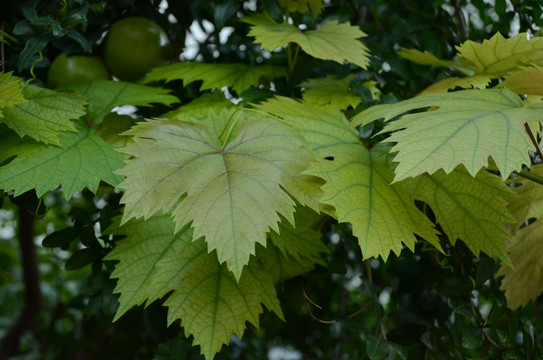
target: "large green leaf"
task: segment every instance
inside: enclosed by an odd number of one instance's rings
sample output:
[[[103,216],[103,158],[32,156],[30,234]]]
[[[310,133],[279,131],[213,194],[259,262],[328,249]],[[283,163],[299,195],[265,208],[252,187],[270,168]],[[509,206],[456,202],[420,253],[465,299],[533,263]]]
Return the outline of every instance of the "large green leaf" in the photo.
[[[99,123],[113,108],[123,105],[144,106],[149,106],[154,103],[169,105],[181,101],[176,97],[169,94],[170,90],[166,89],[153,87],[132,83],[116,81],[99,80],[95,80],[85,83],[79,83],[65,87],[62,89],[76,92],[86,97],[89,101],[89,119],[95,123]]]
[[[170,280],[161,270],[158,265],[162,260],[167,259],[183,251],[192,246],[192,231],[188,225],[174,234],[174,224],[170,215],[158,214],[146,220],[132,220],[120,227],[118,221],[109,227],[104,233],[110,235],[126,235],[126,238],[118,242],[113,250],[105,259],[110,260],[120,260],[110,277],[118,279],[115,292],[120,293],[119,302],[120,304],[114,319],[115,321],[134,306],[144,304],[148,305],[152,302],[163,297],[168,292],[172,290],[168,288]],[[180,269],[183,264],[179,264]]]
[[[509,307],[514,309],[526,305],[531,301],[536,299],[543,291],[543,185],[519,177],[513,190],[520,196],[510,201],[509,209],[517,221],[514,231],[514,235],[507,246],[512,265],[502,265],[498,272],[497,276],[504,276],[500,287],[505,293]],[[543,165],[534,165],[529,172],[539,177],[543,177]],[[526,227],[526,221],[535,219],[529,223]]]
[[[368,64],[368,50],[358,39],[367,36],[356,26],[352,26],[347,23],[340,24],[335,20],[328,21],[317,30],[311,30],[303,32],[295,26],[287,23],[288,22],[277,23],[267,15],[256,15],[244,18],[241,20],[252,25],[249,35],[255,37],[255,43],[259,43],[264,48],[271,51],[284,46],[291,42],[297,44],[307,53],[316,58],[335,61],[342,64],[346,61],[357,65],[362,68],[366,68]]]
[[[399,56],[408,60],[422,65],[426,65],[434,67],[449,67],[467,75],[475,75],[475,65],[468,60],[458,57],[453,60],[445,60],[438,58],[430,52],[426,51],[422,52],[418,50],[414,49],[408,49],[402,48],[396,52]]]
[[[496,33],[493,37],[480,43],[469,40],[458,47],[459,56],[470,61],[475,65],[477,74],[492,74],[500,77],[505,75],[524,66],[543,66],[543,37],[535,37],[529,40],[527,33],[520,33],[506,40],[500,33]]]
[[[146,83],[159,80],[164,80],[169,81],[183,79],[185,86],[194,81],[200,80],[204,81],[201,87],[202,90],[215,88],[220,89],[225,86],[231,87],[239,94],[253,85],[258,85],[261,78],[273,79],[279,77],[286,76],[286,70],[282,67],[267,65],[255,66],[251,66],[243,64],[211,64],[192,62],[184,62],[156,68],[146,75],[143,81]]]
[[[530,120],[543,120],[543,112],[536,108],[525,108],[518,96],[508,89],[501,90],[467,90],[450,93],[425,95],[390,105],[377,105],[366,110],[354,117],[349,128],[365,124],[383,118],[387,121],[397,116],[416,109],[431,108],[427,111],[404,115],[398,120],[388,123],[382,132],[396,131],[385,141],[397,143],[391,151],[398,152],[393,161],[400,163],[396,169],[394,181],[398,181],[427,172],[431,174],[440,169],[448,173],[462,163],[473,177],[483,167],[487,166],[489,156],[494,160],[503,178],[507,178],[513,171],[520,170],[523,164],[530,164],[529,151],[534,150],[523,124]]]
[[[61,184],[66,199],[72,197],[74,193],[87,187],[94,192],[98,189],[99,182],[103,181],[115,186],[119,184],[122,178],[113,173],[123,165],[122,155],[117,152],[93,130],[78,124],[76,126],[77,132],[59,133],[59,146],[48,145],[36,142],[28,138],[22,139],[11,132],[0,132],[0,163],[13,159],[0,168],[0,188],[7,190],[14,190],[15,196],[36,188],[37,195],[40,196]]]
[[[22,137],[27,135],[38,141],[49,144],[59,145],[59,135],[63,132],[75,132],[76,128],[71,120],[76,119],[85,114],[84,107],[86,103],[82,98],[60,93],[55,91],[32,85],[27,85],[23,87],[23,95],[27,101],[3,109],[4,118],[0,120]]]
[[[326,180],[322,202],[335,208],[335,216],[339,221],[352,223],[353,233],[358,237],[364,257],[379,256],[388,257],[391,250],[397,253],[402,249],[402,242],[412,248],[416,239],[413,233],[417,234],[438,247],[438,241],[431,223],[415,206],[413,198],[396,185],[389,185],[393,177],[393,168],[384,149],[368,151],[360,142],[357,132],[353,129],[345,131],[348,121],[342,113],[333,107],[321,107],[311,104],[301,103],[288,98],[276,98],[268,101],[257,108],[283,118],[283,121],[300,130],[320,160],[307,173],[315,175]]]
[[[124,151],[133,157],[120,172],[128,178],[120,185],[125,191],[122,201],[125,205],[124,221],[134,217],[148,217],[160,210],[168,211],[175,205],[173,216],[178,229],[192,220],[196,238],[204,236],[210,251],[216,248],[220,262],[226,261],[229,268],[238,279],[244,267],[255,250],[255,243],[265,244],[267,232],[271,229],[278,230],[279,213],[292,223],[293,219],[294,203],[287,193],[294,194],[304,191],[304,178],[301,174],[310,164],[314,156],[296,132],[275,120],[242,112],[225,111],[218,114],[212,113],[205,119],[198,123],[164,120],[151,120],[139,124],[126,133],[134,136],[135,143],[128,145]]]
[[[21,86],[21,80],[11,77],[11,73],[0,73],[0,118],[2,118],[2,108],[7,107],[13,106],[17,104],[22,103],[26,101],[23,94]]]
[[[511,223],[515,221],[506,208],[506,198],[515,195],[504,183],[500,178],[483,170],[473,177],[462,167],[458,167],[448,175],[442,169],[431,175],[425,174],[399,182],[398,186],[405,186],[404,191],[412,195],[415,199],[424,201],[430,206],[443,230],[453,245],[460,238],[477,256],[481,250],[489,255],[498,257],[505,262],[509,262],[505,245],[509,235],[504,227],[504,223]]]
[[[361,144],[352,144],[336,152],[331,160],[322,160],[311,168],[309,173],[323,178],[326,182],[323,188],[324,193],[322,201],[335,208],[338,221],[351,223],[354,235],[358,237],[362,253],[365,258],[382,256],[386,261],[391,250],[398,255],[403,247],[402,242],[413,251],[416,240],[415,233],[439,248],[439,242],[432,224],[426,216],[417,209],[414,202],[414,198],[397,184],[390,185],[394,176],[394,167],[391,163],[386,149],[373,149],[369,151]]]
[[[206,245],[202,239],[193,241],[192,231],[188,225],[175,233],[175,225],[169,215],[156,215],[146,220],[131,220],[122,226],[114,225],[107,232],[111,234],[126,235],[106,258],[110,260],[119,260],[111,277],[119,278],[115,291],[121,293],[120,301],[121,305],[115,318],[119,317],[130,307],[154,301],[168,295],[164,305],[168,307],[168,324],[180,319],[187,336],[194,335],[194,345],[201,345],[201,351],[209,360],[227,343],[233,333],[242,337],[247,321],[258,326],[263,304],[283,319],[274,284],[277,276],[276,262],[272,262],[267,254],[264,260],[274,266],[270,270],[255,259],[246,269],[238,282],[224,264],[220,265],[214,252],[208,253]],[[285,268],[289,266],[283,260]]]
[[[311,79],[307,80],[299,85],[304,88],[303,97],[304,101],[320,105],[325,105],[329,104],[340,109],[345,109],[351,106],[354,108],[362,101],[360,94],[350,88],[350,84],[354,77],[351,75],[342,79],[332,78]]]

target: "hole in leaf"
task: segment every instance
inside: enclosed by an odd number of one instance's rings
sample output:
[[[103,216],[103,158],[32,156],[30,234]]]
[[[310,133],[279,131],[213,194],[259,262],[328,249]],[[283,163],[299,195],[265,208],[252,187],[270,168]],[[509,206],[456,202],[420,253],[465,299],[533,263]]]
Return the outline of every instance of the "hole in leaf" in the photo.
[[[325,157],[324,159],[329,161],[333,161],[336,159],[332,156],[327,156],[329,157]]]

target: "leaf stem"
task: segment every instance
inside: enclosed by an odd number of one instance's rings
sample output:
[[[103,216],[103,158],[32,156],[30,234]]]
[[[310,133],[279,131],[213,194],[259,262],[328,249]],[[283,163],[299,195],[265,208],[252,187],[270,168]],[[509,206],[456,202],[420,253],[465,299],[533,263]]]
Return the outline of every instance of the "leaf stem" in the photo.
[[[523,170],[519,172],[516,173],[520,176],[524,178],[528,179],[537,183],[543,185],[543,177],[539,176],[527,171]]]
[[[527,121],[524,125],[527,133],[528,133],[529,136],[536,149],[536,151],[541,160],[543,161],[543,153],[531,127],[529,123]]]

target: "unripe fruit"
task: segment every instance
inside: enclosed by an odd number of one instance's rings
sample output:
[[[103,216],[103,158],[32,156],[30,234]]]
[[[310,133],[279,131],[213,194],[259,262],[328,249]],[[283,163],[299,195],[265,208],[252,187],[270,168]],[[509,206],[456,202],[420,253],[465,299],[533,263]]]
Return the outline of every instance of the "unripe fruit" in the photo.
[[[67,56],[64,52],[55,58],[49,69],[47,77],[47,83],[50,88],[55,88],[81,82],[100,79],[107,80],[111,78],[106,67],[102,60],[98,57],[94,56]]]
[[[167,36],[160,26],[148,19],[141,17],[128,17],[118,21],[112,25],[105,43],[104,60],[110,72],[121,80],[128,81],[137,81],[146,73],[151,69],[165,64],[167,58],[165,55],[167,46],[169,42]]]

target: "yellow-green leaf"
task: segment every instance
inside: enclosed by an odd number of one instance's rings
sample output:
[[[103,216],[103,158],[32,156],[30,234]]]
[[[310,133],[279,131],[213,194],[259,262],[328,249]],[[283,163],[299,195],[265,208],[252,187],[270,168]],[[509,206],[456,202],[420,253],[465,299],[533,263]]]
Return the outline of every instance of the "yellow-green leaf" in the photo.
[[[424,95],[394,104],[373,106],[354,117],[349,128],[365,124],[383,118],[388,121],[397,116],[416,109],[430,108],[430,110],[402,116],[399,120],[388,123],[382,132],[394,131],[386,141],[396,143],[392,151],[398,153],[393,160],[399,163],[396,169],[394,181],[416,176],[426,172],[431,174],[442,168],[447,174],[462,163],[473,177],[481,168],[487,166],[489,156],[494,160],[504,179],[514,171],[521,169],[523,164],[530,164],[529,152],[534,149],[524,128],[524,123],[530,120],[543,120],[543,113],[537,108],[525,108],[518,96],[508,89],[501,90],[466,90],[449,93]]]
[[[524,178],[516,177],[516,186],[512,189],[520,196],[510,201],[509,209],[517,221],[514,231],[514,235],[507,247],[512,266],[502,265],[498,272],[497,276],[504,276],[500,288],[505,291],[508,306],[513,309],[526,305],[531,301],[536,299],[543,291],[543,186]],[[543,165],[533,165],[530,172],[540,177],[543,177]],[[526,226],[526,220],[536,219]]]
[[[388,157],[387,151],[373,148],[370,152],[361,144],[354,144],[344,147],[335,153],[332,159],[320,161],[310,169],[309,173],[323,178],[326,182],[323,188],[324,193],[322,202],[335,207],[338,221],[351,223],[354,235],[358,237],[362,253],[365,258],[382,256],[386,261],[391,251],[399,255],[404,244],[413,251],[416,240],[415,233],[439,248],[439,242],[432,224],[426,216],[418,210],[414,203],[414,198],[397,184],[390,184],[394,176],[394,167]]]
[[[324,9],[324,5],[322,0],[279,0],[279,4],[283,9],[287,9],[290,12],[298,12],[304,14],[310,9],[314,16],[316,16]]]
[[[459,58],[457,57],[453,60],[446,60],[440,59],[431,53],[427,51],[422,52],[415,49],[410,49],[402,48],[396,53],[401,57],[418,64],[431,66],[436,67],[449,67],[467,75],[474,75],[475,71],[475,65],[471,62],[465,59]]]
[[[230,340],[232,334],[242,337],[247,321],[258,327],[259,316],[263,311],[262,304],[283,319],[283,315],[277,298],[274,284],[277,277],[277,263],[270,258],[268,252],[280,253],[270,245],[261,261],[254,259],[237,282],[234,277],[224,264],[220,265],[214,252],[208,253],[205,242],[201,239],[193,240],[192,230],[187,225],[175,233],[175,225],[169,215],[156,215],[146,220],[131,220],[123,225],[114,224],[108,229],[107,234],[126,235],[117,245],[107,257],[108,260],[118,260],[111,277],[118,279],[115,292],[120,293],[120,306],[115,318],[117,319],[131,307],[143,304],[149,305],[153,301],[166,297],[164,305],[168,307],[168,324],[180,319],[187,336],[194,336],[194,345],[200,345],[202,354],[209,360]],[[292,274],[300,269],[296,266],[288,270],[294,262],[282,258],[279,263]]]
[[[504,223],[514,223],[514,219],[506,208],[506,198],[515,196],[500,178],[483,170],[473,177],[461,166],[446,175],[442,169],[431,175],[425,174],[396,183],[404,187],[404,191],[412,195],[415,199],[424,201],[430,206],[443,230],[453,245],[457,239],[462,240],[474,254],[478,256],[481,250],[491,256],[495,256],[507,263],[509,262],[505,245],[509,235],[504,227]]]
[[[23,95],[27,101],[19,103],[13,106],[2,109],[4,117],[0,121],[4,123],[22,137],[27,135],[38,141],[48,144],[60,145],[59,136],[62,132],[75,132],[76,128],[71,120],[77,119],[86,113],[84,107],[86,103],[82,98],[60,93],[55,91],[32,85],[27,85],[23,87]]]
[[[476,75],[462,78],[458,77],[453,77],[447,78],[431,85],[418,94],[420,95],[435,93],[443,93],[449,90],[457,88],[470,89],[470,88],[479,89],[483,89],[487,87],[493,77],[489,75],[484,74],[482,75]]]
[[[340,24],[335,20],[329,21],[316,30],[310,30],[303,32],[295,26],[287,23],[277,23],[267,15],[256,15],[244,18],[241,20],[252,25],[249,35],[255,37],[255,43],[259,43],[265,49],[272,51],[289,43],[296,43],[307,53],[313,57],[325,60],[331,60],[342,64],[346,61],[357,65],[362,68],[366,68],[368,64],[368,50],[359,39],[366,36],[357,26],[353,26],[347,23]]]
[[[147,218],[158,211],[168,211],[175,206],[173,216],[178,229],[192,221],[196,238],[204,236],[210,251],[216,249],[220,263],[225,261],[238,280],[257,243],[266,244],[266,232],[271,229],[278,230],[279,214],[293,223],[294,202],[286,192],[295,196],[305,188],[304,176],[300,175],[313,161],[314,155],[306,146],[305,142],[295,131],[273,119],[253,113],[224,111],[219,114],[212,113],[205,119],[198,123],[164,120],[150,120],[139,124],[125,134],[134,136],[134,143],[127,146],[123,151],[133,157],[120,172],[127,177],[120,187],[126,190],[121,201],[126,205],[123,219],[143,217]]]
[[[201,87],[202,90],[215,88],[220,89],[225,86],[231,87],[239,94],[253,85],[258,85],[262,78],[272,79],[286,76],[286,70],[282,67],[267,65],[255,66],[251,66],[243,64],[211,64],[192,62],[185,62],[159,67],[154,69],[144,77],[143,82],[148,83],[154,81],[163,80],[170,81],[182,79],[185,86],[194,81],[200,80],[204,81]]]
[[[361,102],[361,98],[360,94],[350,88],[350,84],[354,77],[353,74],[342,79],[327,77],[329,78],[309,79],[301,83],[300,87],[306,88],[305,89],[302,95],[305,102],[321,105],[330,105],[339,109],[345,109],[350,106],[355,107]]]
[[[520,70],[513,72],[506,76],[504,81],[499,84],[500,87],[508,88],[518,94],[527,95],[543,95],[543,68],[524,68]]]
[[[0,118],[2,118],[2,108],[16,105],[22,103],[26,101],[23,94],[22,89],[21,80],[11,77],[11,72],[9,73],[0,73]]]
[[[469,40],[457,47],[460,56],[470,61],[475,65],[477,74],[487,73],[500,77],[505,75],[524,66],[543,66],[543,37],[536,37],[529,40],[526,33],[521,33],[516,35],[511,38],[505,39],[500,33],[496,33],[493,37],[480,43]]]
[[[161,116],[161,117],[174,120],[179,120],[188,121],[192,118],[197,121],[207,118],[208,114],[211,112],[219,113],[224,109],[233,108],[234,104],[225,98],[224,94],[220,91],[216,91],[213,93],[206,93],[186,104]]]

